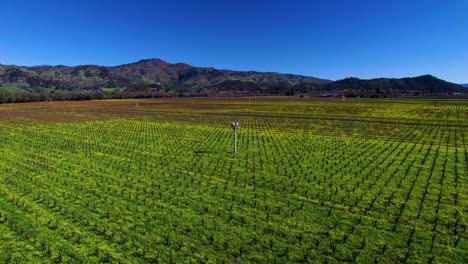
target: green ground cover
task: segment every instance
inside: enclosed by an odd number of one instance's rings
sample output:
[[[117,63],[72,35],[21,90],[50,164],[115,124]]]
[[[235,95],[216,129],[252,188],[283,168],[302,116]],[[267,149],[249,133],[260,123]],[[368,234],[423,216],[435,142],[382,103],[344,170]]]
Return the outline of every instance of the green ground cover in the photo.
[[[102,88],[100,89],[104,92],[113,92],[122,90],[124,89],[112,87],[104,87],[106,88]]]
[[[0,86],[0,92],[16,93],[19,92],[25,92],[25,90],[17,87],[7,86]]]
[[[0,105],[0,263],[44,262],[199,263],[232,263],[253,262],[264,263],[319,262],[398,263],[468,263],[468,234],[466,230],[468,209],[467,179],[468,161],[468,100],[340,100],[300,98],[253,98],[211,98],[69,102],[52,102]],[[232,154],[232,132],[228,123],[240,119],[238,154]]]

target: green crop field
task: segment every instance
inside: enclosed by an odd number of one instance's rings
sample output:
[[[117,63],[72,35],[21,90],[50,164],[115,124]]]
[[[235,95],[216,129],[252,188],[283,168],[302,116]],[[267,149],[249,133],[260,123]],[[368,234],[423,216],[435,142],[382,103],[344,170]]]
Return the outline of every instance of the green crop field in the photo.
[[[349,100],[273,97],[209,98],[26,103],[0,105],[0,263],[93,263],[102,262],[125,263],[337,263],[342,262],[377,263],[468,263],[468,100],[390,99],[360,99]],[[233,155],[233,132],[229,124],[240,120],[238,133],[238,153]]]

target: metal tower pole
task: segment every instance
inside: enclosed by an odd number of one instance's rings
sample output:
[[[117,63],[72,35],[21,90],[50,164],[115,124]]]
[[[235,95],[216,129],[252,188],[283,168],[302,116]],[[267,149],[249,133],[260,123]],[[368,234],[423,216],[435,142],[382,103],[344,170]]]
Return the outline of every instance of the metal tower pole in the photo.
[[[238,153],[237,152],[237,129],[239,126],[239,121],[231,123],[231,128],[233,129],[234,133],[234,154]]]
[[[237,133],[237,129],[235,126],[234,131],[234,152],[236,155],[237,151],[237,135],[236,131]]]

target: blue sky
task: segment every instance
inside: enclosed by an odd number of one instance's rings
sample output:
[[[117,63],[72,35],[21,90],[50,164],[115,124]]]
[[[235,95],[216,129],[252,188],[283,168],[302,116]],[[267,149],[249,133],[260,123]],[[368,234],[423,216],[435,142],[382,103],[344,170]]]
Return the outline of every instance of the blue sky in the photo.
[[[66,0],[8,1],[0,0],[0,63],[22,65],[77,65],[84,64],[117,65],[148,58],[161,58],[169,62],[184,62],[197,66],[210,66],[223,69],[269,71],[307,75],[335,80],[352,76],[363,78],[388,77],[402,77],[430,74],[453,82],[468,83],[468,1],[464,0],[330,0],[246,1],[242,0],[156,1],[91,0],[75,1]]]

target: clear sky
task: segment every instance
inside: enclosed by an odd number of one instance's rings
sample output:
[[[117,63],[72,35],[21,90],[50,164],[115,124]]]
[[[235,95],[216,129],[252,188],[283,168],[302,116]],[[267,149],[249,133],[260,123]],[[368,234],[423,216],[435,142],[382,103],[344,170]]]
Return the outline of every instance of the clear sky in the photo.
[[[106,0],[39,0],[33,1],[11,0],[0,0],[0,63],[22,65],[77,65],[84,64],[117,65],[148,58],[160,58],[172,63],[184,62],[197,66],[210,66],[223,69],[269,71],[300,74],[335,80],[352,76],[363,78],[388,77],[404,77],[429,74],[454,82],[468,83],[468,0],[287,0],[283,1],[209,0],[178,1]]]

